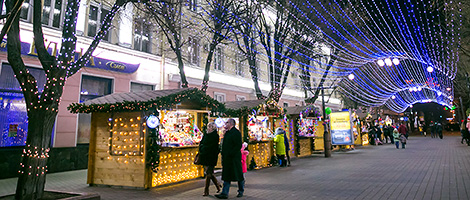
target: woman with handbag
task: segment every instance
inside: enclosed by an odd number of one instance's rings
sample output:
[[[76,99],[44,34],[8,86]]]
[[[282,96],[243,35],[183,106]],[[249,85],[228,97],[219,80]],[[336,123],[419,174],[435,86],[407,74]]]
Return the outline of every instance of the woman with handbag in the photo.
[[[206,179],[204,191],[203,196],[209,196],[209,188],[211,179],[217,189],[217,193],[220,192],[221,186],[217,179],[214,175],[214,168],[217,163],[219,151],[219,137],[215,123],[212,122],[207,124],[207,133],[203,137],[200,143],[199,148],[199,165],[203,165],[205,170]]]

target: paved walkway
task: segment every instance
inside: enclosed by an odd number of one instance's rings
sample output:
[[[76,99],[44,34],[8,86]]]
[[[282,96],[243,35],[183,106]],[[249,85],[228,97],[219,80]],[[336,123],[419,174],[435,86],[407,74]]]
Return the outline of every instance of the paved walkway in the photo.
[[[436,199],[470,199],[470,147],[460,144],[460,136],[445,136],[443,140],[426,137],[415,136],[410,138],[406,149],[397,149],[392,145],[362,147],[354,151],[333,153],[332,158],[325,158],[321,155],[293,160],[292,166],[287,168],[276,167],[247,172],[245,197],[241,199],[423,199],[427,200]],[[139,190],[126,188],[90,187],[86,184],[86,170],[49,174],[46,188],[52,190],[93,193],[99,193],[103,199],[214,199],[215,186],[211,186],[211,196],[202,197],[203,187],[203,180],[199,179],[169,186],[147,190]],[[5,179],[0,181],[0,196],[14,193],[17,179]],[[230,198],[236,199],[236,185],[234,182],[230,192]]]

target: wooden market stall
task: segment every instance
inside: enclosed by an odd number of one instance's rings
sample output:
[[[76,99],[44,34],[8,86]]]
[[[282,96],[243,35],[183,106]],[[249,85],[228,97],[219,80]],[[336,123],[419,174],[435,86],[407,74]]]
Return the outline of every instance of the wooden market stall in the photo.
[[[227,110],[226,113],[228,117],[238,118],[239,122],[239,130],[241,131],[244,141],[248,143],[248,149],[250,153],[247,159],[248,168],[256,168],[271,167],[272,158],[274,155],[274,151],[272,138],[274,133],[275,125],[275,119],[284,115],[281,107],[280,109],[274,101],[258,100],[249,100],[247,101],[238,101],[226,102],[225,106]]]
[[[146,188],[172,183],[203,176],[203,167],[192,163],[198,151],[198,144],[201,139],[207,123],[209,111],[217,112],[224,110],[224,106],[200,90],[193,88],[147,91],[131,93],[117,93],[87,101],[83,103],[70,105],[69,110],[73,113],[92,113],[87,184],[123,186]]]
[[[286,112],[289,116],[289,122],[292,128],[292,135],[294,147],[294,155],[298,157],[309,156],[315,151],[323,150],[323,134],[324,128],[322,123],[319,119],[320,115],[319,109],[313,106],[296,106],[286,108]]]

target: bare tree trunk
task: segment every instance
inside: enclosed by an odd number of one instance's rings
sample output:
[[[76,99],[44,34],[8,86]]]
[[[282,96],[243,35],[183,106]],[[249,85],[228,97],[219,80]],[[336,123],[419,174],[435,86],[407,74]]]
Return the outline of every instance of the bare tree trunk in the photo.
[[[181,87],[183,88],[187,88],[188,86],[188,81],[187,81],[184,69],[184,64],[182,54],[180,48],[177,48],[180,50],[176,50],[174,51],[177,57],[178,63],[179,72],[181,79]],[[178,43],[177,46],[179,46]]]
[[[209,79],[209,74],[213,57],[214,51],[217,45],[217,37],[215,34],[217,33],[214,33],[214,35],[211,43],[209,49],[208,55],[206,59],[205,68],[205,74],[203,79],[202,84],[201,90],[205,92],[207,91]]]
[[[250,66],[250,73],[252,77],[252,79],[254,83],[254,87],[257,99],[263,99],[265,98],[259,86],[258,75],[256,63],[256,58],[254,58],[251,56],[248,57],[248,62]]]

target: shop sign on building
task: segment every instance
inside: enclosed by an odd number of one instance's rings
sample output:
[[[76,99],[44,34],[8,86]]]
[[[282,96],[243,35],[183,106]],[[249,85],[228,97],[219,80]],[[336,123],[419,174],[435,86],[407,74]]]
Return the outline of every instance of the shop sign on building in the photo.
[[[89,62],[84,66],[87,67],[96,68],[124,73],[133,73],[139,68],[140,64],[133,64],[115,61],[98,57],[92,56]],[[21,42],[21,54],[31,56],[37,56],[34,41],[32,45],[25,42]],[[52,56],[56,56],[58,46],[56,42],[46,41],[48,51]],[[3,40],[0,45],[0,51],[7,51],[6,44],[6,40]],[[83,53],[83,48],[80,52],[75,52],[75,56],[74,59],[79,59]]]
[[[334,113],[330,114],[331,133],[332,145],[351,145],[354,143],[352,135],[351,127],[350,112],[338,112]]]

